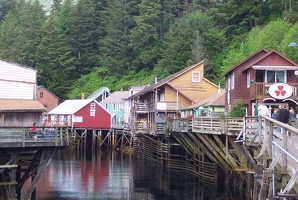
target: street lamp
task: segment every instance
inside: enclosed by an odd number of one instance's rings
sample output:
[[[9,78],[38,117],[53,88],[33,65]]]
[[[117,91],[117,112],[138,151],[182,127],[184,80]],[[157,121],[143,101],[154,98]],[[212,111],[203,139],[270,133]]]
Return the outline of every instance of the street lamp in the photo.
[[[292,47],[298,47],[298,44],[295,42],[293,41],[287,46]],[[297,68],[294,72],[295,75],[298,76],[298,70]]]

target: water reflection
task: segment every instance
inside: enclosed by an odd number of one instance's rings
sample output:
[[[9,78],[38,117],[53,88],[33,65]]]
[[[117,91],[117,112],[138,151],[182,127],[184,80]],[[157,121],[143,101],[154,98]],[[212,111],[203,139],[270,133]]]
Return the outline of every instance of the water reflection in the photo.
[[[84,152],[67,150],[57,152],[54,159],[49,166],[44,175],[37,185],[36,199],[41,200],[78,199],[119,200],[177,200],[181,199],[186,200],[192,199],[196,200],[211,199],[239,199],[237,198],[231,198],[230,192],[226,188],[224,184],[205,181],[201,181],[194,177],[187,174],[170,171],[165,170],[154,164],[147,161],[135,161],[131,155],[125,155],[118,152],[114,153],[106,152]]]

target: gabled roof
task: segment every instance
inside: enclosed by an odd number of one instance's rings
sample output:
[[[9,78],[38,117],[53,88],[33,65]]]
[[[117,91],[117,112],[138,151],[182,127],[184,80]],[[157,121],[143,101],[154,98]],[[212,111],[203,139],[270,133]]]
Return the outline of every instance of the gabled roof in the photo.
[[[24,112],[30,111],[41,112],[46,111],[46,109],[41,103],[36,100],[24,99],[0,99],[0,111],[5,112],[19,111]]]
[[[114,92],[109,96],[105,99],[100,102],[100,103],[104,104],[115,103],[119,103],[123,102],[123,99],[127,99],[129,95],[129,92],[127,91],[117,91],[115,92]]]
[[[101,107],[102,107],[96,100],[90,99],[77,99],[73,100],[66,100],[51,111],[47,114],[63,114],[67,115],[70,114],[74,114],[80,110],[91,102],[93,101],[99,105]]]
[[[94,92],[89,96],[88,95],[87,99],[96,99],[97,98],[105,92],[109,93],[110,95],[110,89],[106,87],[103,87],[99,89]]]
[[[226,91],[222,90],[221,91],[201,101],[193,105],[186,108],[180,110],[187,110],[203,106],[220,106],[224,107],[225,105],[225,92]]]
[[[268,53],[267,52],[269,51],[263,48],[262,48],[260,49],[254,53],[247,57],[243,60],[228,70],[223,76],[223,77],[225,76],[236,68],[243,64],[243,63],[247,62],[252,58],[258,54],[262,52]]]
[[[256,64],[265,58],[269,56],[274,53],[278,54],[281,57],[285,60],[286,60],[294,66],[298,65],[293,61],[286,57],[282,54],[276,50],[274,49],[272,50],[269,52],[268,52],[264,55],[258,59],[254,61],[254,62],[242,69],[242,71],[245,71],[246,70],[252,66]],[[280,67],[282,67],[281,65]]]
[[[144,88],[143,90],[129,97],[130,98],[132,98],[140,96],[149,92],[163,85],[180,76],[185,73],[202,64],[205,61],[202,61],[198,63],[185,68],[180,71],[173,74],[161,80],[156,83]]]
[[[274,53],[275,53],[281,57],[286,60],[294,66],[297,66],[297,64],[293,61],[288,58],[276,50],[274,49],[270,51],[267,50],[263,48],[259,50],[251,55],[228,70],[223,76],[225,76],[236,68],[243,64],[243,63],[247,62],[246,66],[242,69],[242,72],[257,64],[259,62]],[[258,54],[263,53],[261,52],[265,52],[265,54],[260,57],[259,58],[255,60],[250,60]],[[293,70],[295,69],[290,69]]]
[[[195,102],[193,100],[186,95],[180,90],[170,83],[168,81],[166,84],[173,88],[173,89],[177,91],[183,96],[187,99],[192,102]]]
[[[41,86],[37,86],[37,90],[42,89],[42,88],[47,91],[51,94],[58,99],[61,99],[53,93],[43,86],[39,85]]]

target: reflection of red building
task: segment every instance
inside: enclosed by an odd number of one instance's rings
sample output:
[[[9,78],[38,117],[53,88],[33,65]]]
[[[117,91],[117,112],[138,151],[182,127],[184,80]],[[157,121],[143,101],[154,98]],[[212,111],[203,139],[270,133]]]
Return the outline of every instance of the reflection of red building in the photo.
[[[81,186],[83,191],[87,191],[90,190],[95,192],[93,193],[99,192],[103,184],[107,183],[109,175],[109,167],[108,162],[104,163],[105,164],[98,162],[87,162],[83,164],[81,170]]]
[[[74,161],[63,161],[63,164],[58,161],[54,161],[49,167],[46,171],[42,178],[37,185],[37,199],[48,198],[52,195],[51,193],[57,191],[62,198],[64,193],[67,195],[74,194],[83,198],[83,197],[94,196],[95,193],[99,194],[102,188],[108,183],[109,171],[109,161],[102,161],[95,160],[93,161]]]

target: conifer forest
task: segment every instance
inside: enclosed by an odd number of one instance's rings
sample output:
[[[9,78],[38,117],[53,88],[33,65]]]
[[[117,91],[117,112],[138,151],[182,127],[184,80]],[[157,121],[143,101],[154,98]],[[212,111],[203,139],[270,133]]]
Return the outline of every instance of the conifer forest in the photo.
[[[87,96],[101,87],[107,87],[112,91],[127,89],[131,86],[145,85],[153,82],[156,75],[161,79],[186,67],[204,60],[205,66],[205,72],[204,76],[216,84],[224,85],[224,73],[249,55],[262,48],[269,50],[275,49],[294,61],[298,63],[298,48],[288,46],[291,41],[298,41],[298,1],[290,0],[0,0],[0,59],[21,64],[36,69],[38,73],[37,82],[45,87],[59,97],[61,101],[68,99],[79,98],[83,93]]]

